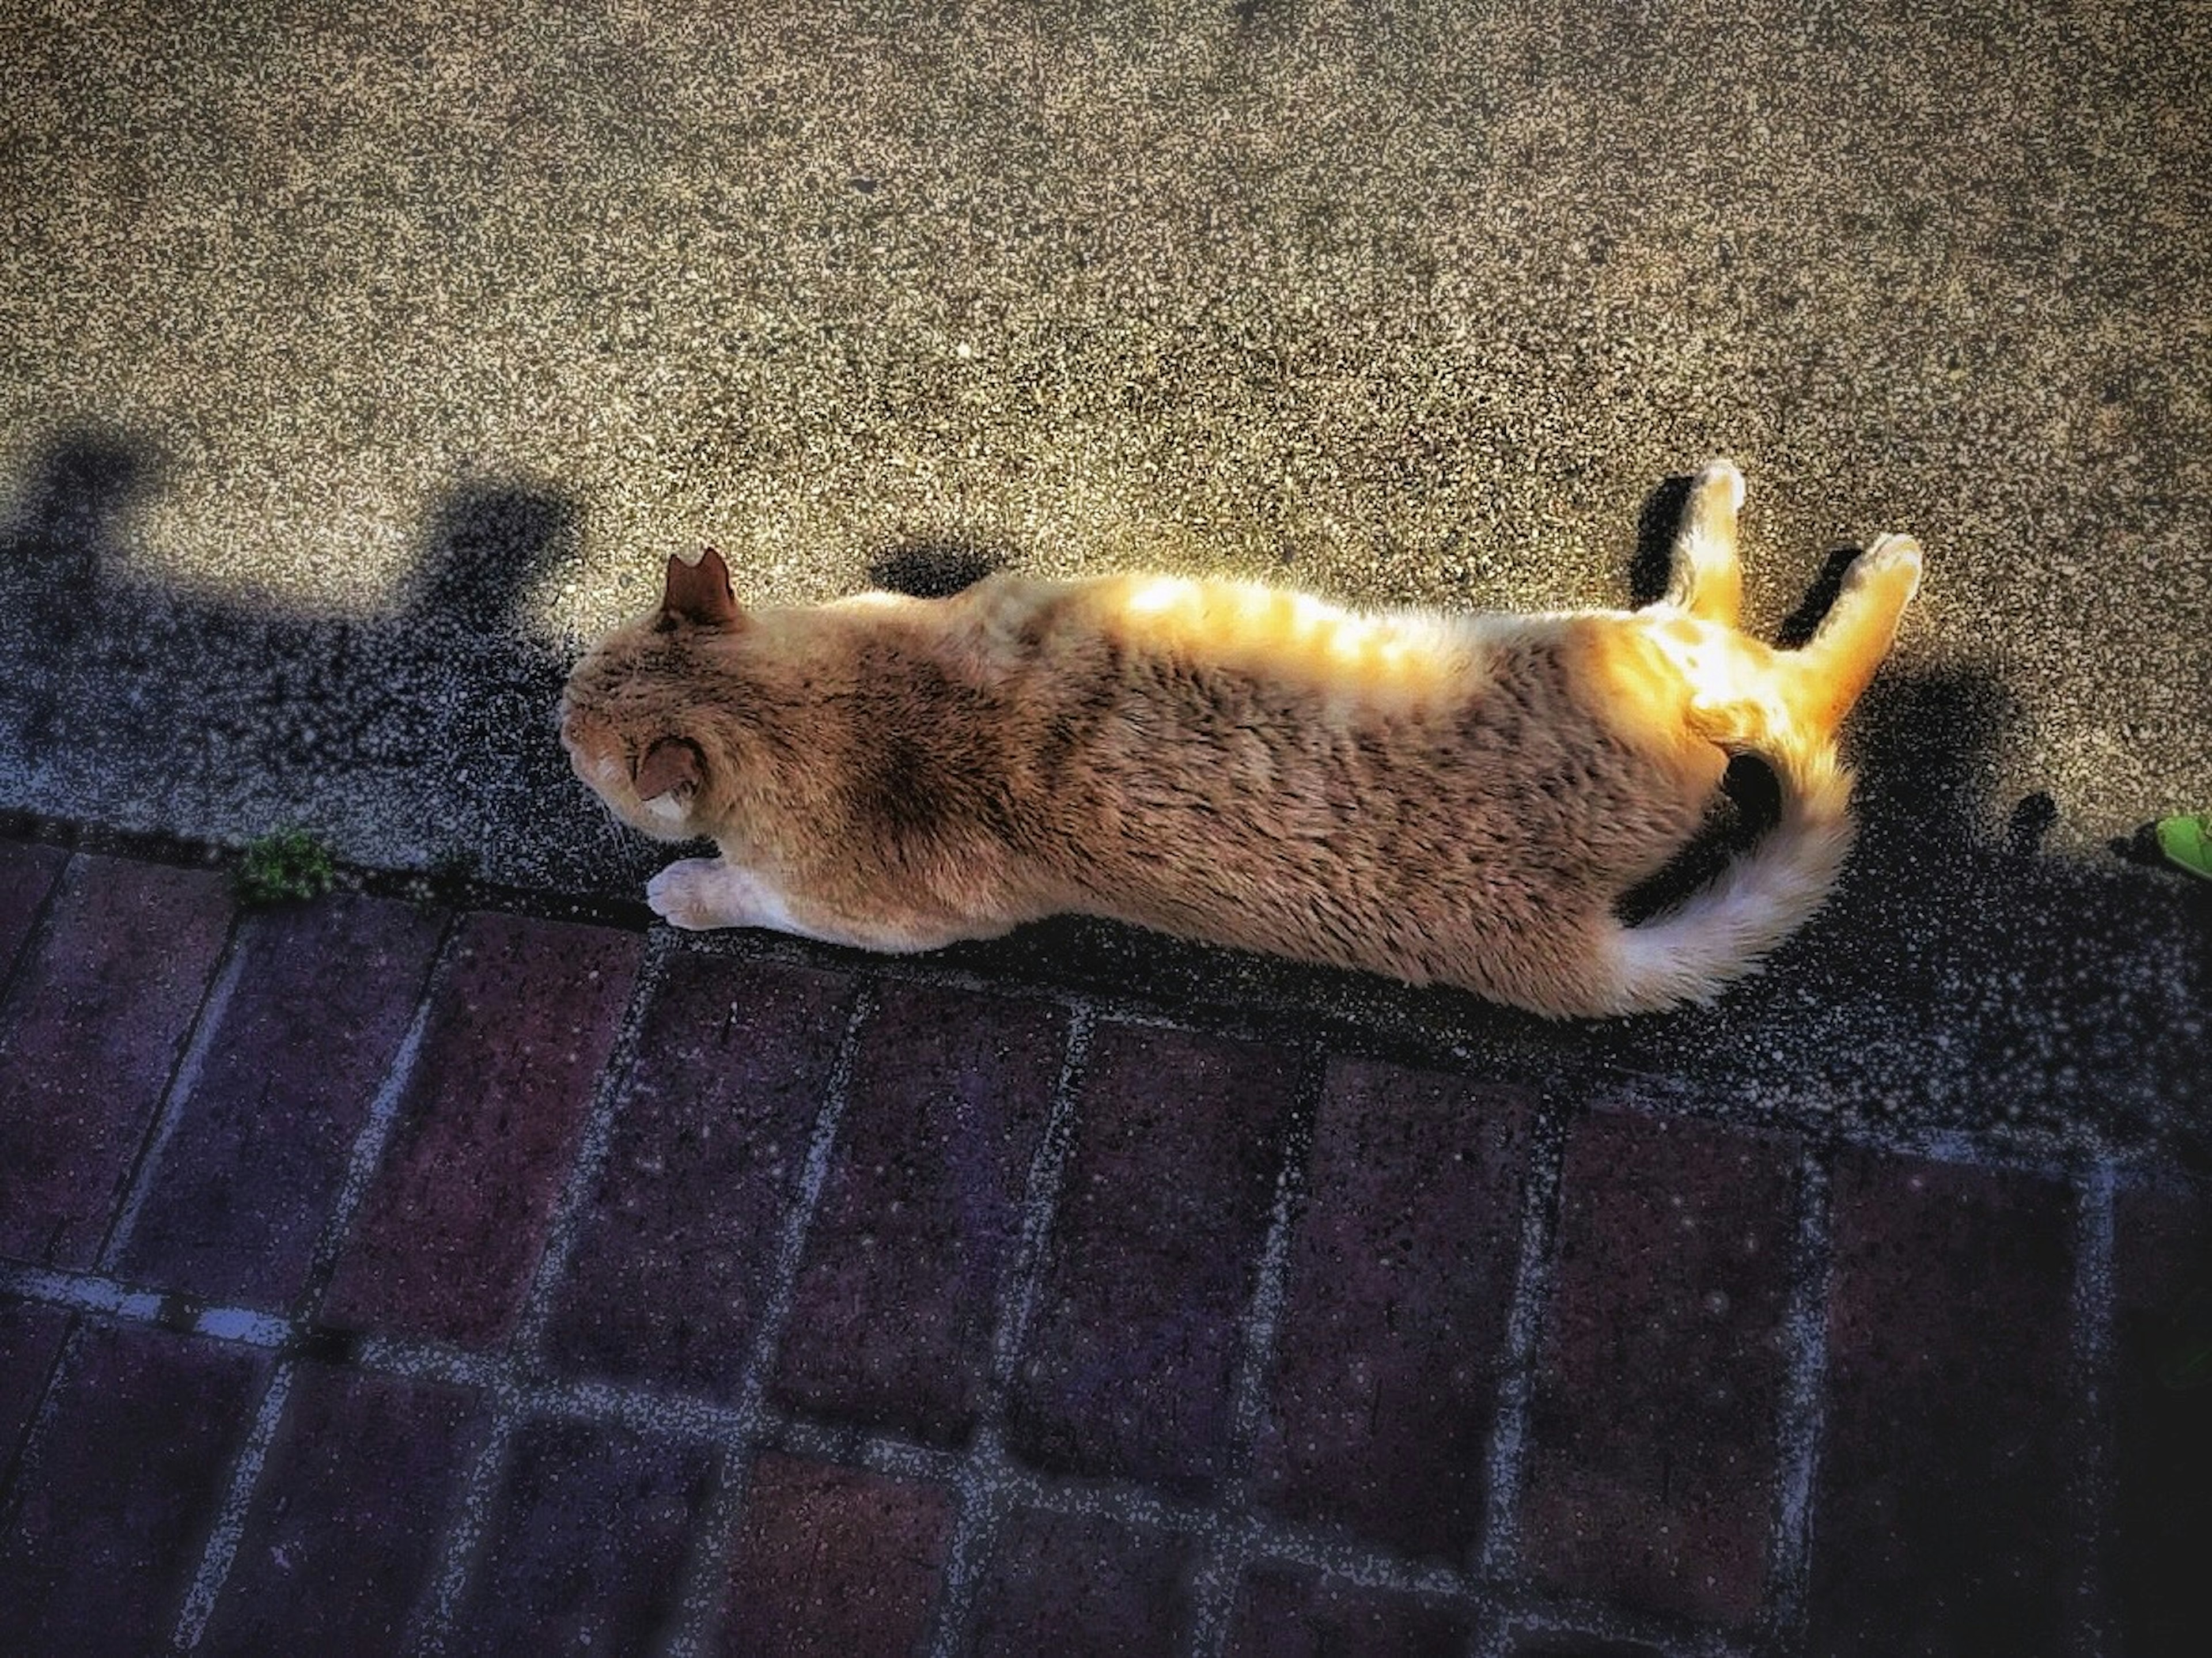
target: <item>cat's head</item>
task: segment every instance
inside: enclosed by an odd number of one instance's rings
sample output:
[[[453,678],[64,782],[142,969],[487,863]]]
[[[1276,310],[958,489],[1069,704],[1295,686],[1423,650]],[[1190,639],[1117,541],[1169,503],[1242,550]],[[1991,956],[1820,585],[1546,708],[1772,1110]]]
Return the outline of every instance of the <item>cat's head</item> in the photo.
[[[696,564],[671,556],[662,599],[654,611],[609,634],[573,670],[558,707],[560,737],[576,774],[625,823],[657,840],[680,841],[707,834],[728,808],[732,782],[726,737],[702,718],[708,688],[726,672],[731,650],[750,623],[735,600],[726,563],[710,547]]]

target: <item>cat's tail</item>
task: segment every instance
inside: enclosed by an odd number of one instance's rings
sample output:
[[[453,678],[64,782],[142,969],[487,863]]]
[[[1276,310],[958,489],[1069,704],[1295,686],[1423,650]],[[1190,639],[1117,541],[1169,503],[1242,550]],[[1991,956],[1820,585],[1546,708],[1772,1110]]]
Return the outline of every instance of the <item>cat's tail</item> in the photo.
[[[1687,1002],[1708,1002],[1729,985],[1757,971],[1764,957],[1813,915],[1831,892],[1849,856],[1856,834],[1850,807],[1852,784],[1828,734],[1794,730],[1762,732],[1757,740],[1727,744],[1766,762],[1778,775],[1782,798],[1779,819],[1749,851],[1676,908],[1636,926],[1614,927],[1610,943],[1611,1012],[1656,1011]]]
[[[1682,659],[1685,679],[1696,692],[1686,716],[1702,737],[1732,752],[1752,754],[1773,768],[1782,788],[1780,821],[1746,854],[1678,908],[1640,926],[1610,927],[1602,971],[1615,1012],[1656,1011],[1686,1001],[1708,1001],[1726,986],[1756,970],[1765,957],[1820,908],[1841,872],[1853,843],[1850,776],[1837,756],[1836,731],[1887,655],[1902,612],[1919,585],[1923,556],[1917,541],[1895,535],[1879,537],[1846,571],[1838,596],[1812,640],[1798,651],[1772,652],[1734,635],[1733,648],[1691,650]]]

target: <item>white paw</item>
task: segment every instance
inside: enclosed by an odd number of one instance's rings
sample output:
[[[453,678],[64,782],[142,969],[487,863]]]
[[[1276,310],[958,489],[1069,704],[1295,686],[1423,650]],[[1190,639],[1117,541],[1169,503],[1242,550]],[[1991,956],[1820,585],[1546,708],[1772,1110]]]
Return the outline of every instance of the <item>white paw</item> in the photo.
[[[716,909],[720,866],[717,859],[691,859],[671,864],[650,879],[647,887],[647,899],[653,912],[673,926],[688,930],[703,930],[724,925]]]
[[[1746,483],[1741,471],[1731,460],[1719,459],[1708,462],[1692,480],[1692,492],[1702,496],[1709,491],[1724,491],[1729,512],[1734,513],[1741,511],[1746,497]]]
[[[1910,535],[1892,533],[1878,537],[1851,564],[1846,579],[1854,582],[1875,580],[1892,571],[1903,572],[1907,583],[1906,598],[1917,592],[1922,576],[1923,554],[1920,544]]]

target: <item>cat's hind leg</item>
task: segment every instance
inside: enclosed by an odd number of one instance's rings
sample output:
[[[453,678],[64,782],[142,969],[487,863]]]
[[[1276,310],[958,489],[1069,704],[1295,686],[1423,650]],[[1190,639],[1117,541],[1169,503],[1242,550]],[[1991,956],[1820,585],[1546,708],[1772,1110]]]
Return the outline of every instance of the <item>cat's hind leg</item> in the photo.
[[[1663,602],[1696,618],[1729,627],[1736,626],[1741,607],[1741,580],[1737,546],[1737,522],[1746,491],[1741,472],[1732,462],[1718,459],[1706,465],[1693,478],[1673,547],[1668,587]]]
[[[1790,659],[1796,677],[1790,699],[1797,717],[1818,731],[1834,732],[1865,689],[1891,648],[1903,610],[1918,589],[1923,556],[1918,543],[1909,536],[1892,534],[1880,537],[1847,568],[1838,595],[1811,640]]]

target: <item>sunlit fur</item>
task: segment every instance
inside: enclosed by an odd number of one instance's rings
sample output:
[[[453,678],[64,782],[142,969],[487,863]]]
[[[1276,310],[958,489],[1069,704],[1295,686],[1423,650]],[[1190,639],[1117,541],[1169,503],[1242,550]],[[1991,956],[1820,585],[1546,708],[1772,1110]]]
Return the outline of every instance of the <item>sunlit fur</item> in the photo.
[[[606,638],[574,671],[562,705],[562,735],[579,776],[629,823],[659,839],[713,838],[721,857],[673,864],[648,890],[654,908],[680,926],[762,926],[884,950],[921,950],[1066,911],[1113,917],[1180,935],[1467,989],[1550,1016],[1619,1015],[1706,999],[1746,972],[1823,902],[1849,849],[1848,780],[1835,758],[1834,730],[1880,664],[1919,575],[1917,546],[1892,536],[1857,559],[1820,633],[1802,651],[1777,652],[1736,632],[1738,473],[1717,462],[1693,481],[1667,599],[1645,610],[1514,616],[1398,610],[1356,615],[1304,595],[1238,583],[1139,575],[1058,583],[1000,574],[944,600],[873,594],[817,608],[737,610],[720,562],[675,568],[661,609]],[[1615,918],[1619,897],[1658,871],[1698,830],[1731,753],[1763,757],[1782,780],[1781,819],[1751,851],[1673,913],[1631,928]],[[641,767],[659,797],[638,798]]]

